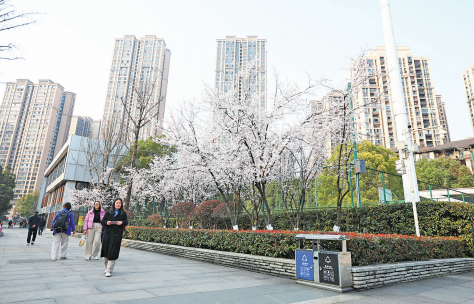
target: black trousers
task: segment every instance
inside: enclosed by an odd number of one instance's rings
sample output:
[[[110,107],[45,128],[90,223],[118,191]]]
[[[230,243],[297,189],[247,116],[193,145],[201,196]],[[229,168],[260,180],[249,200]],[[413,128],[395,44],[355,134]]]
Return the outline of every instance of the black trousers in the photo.
[[[34,228],[28,228],[28,232],[27,241],[28,245],[30,243],[31,237],[33,234],[32,242],[35,242],[36,237],[37,233],[37,229],[36,227]]]

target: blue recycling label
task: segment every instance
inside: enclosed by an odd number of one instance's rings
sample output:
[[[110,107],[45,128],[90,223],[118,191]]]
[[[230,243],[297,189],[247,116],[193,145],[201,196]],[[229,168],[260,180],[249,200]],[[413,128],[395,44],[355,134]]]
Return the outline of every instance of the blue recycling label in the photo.
[[[296,250],[296,274],[298,279],[302,279],[307,280],[314,281],[313,258],[313,251],[311,250]]]

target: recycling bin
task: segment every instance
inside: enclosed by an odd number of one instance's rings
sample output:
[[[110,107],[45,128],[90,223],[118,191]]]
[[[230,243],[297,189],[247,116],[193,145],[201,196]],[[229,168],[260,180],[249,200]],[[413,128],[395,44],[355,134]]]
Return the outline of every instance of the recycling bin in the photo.
[[[314,287],[340,292],[352,291],[351,257],[351,253],[347,251],[346,241],[349,239],[345,236],[341,235],[307,234],[299,234],[295,236],[299,243],[299,249],[296,249],[295,255],[297,283]],[[323,240],[326,241],[342,241],[342,251],[328,251],[320,248],[319,242]],[[301,249],[303,240],[312,240],[312,249]]]

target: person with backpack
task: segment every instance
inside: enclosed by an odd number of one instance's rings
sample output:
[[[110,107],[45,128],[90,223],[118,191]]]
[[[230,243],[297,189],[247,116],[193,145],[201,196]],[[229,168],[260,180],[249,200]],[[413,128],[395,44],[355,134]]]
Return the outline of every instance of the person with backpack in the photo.
[[[46,222],[45,222],[44,218],[40,217],[40,219],[38,225],[38,234],[41,235],[42,235]]]
[[[36,238],[38,226],[40,218],[37,211],[35,211],[33,215],[28,219],[28,230],[27,241],[27,245],[34,245],[35,240]],[[32,241],[31,238],[31,236],[33,236],[32,239]],[[30,244],[30,239],[31,241],[31,243]]]
[[[68,243],[71,232],[75,235],[75,227],[74,214],[71,210],[72,206],[69,202],[63,203],[63,209],[57,213],[52,222],[50,230],[53,231],[53,240],[52,251],[51,256],[53,261],[55,261],[60,250],[60,259],[66,259]]]
[[[123,208],[123,202],[121,198],[117,198],[110,209],[105,214],[101,222],[104,227],[105,225],[101,255],[104,259],[105,271],[105,276],[110,277],[114,269],[115,263],[119,256],[120,248],[124,230],[128,224],[127,215]]]
[[[90,261],[93,256],[95,260],[100,259],[98,255],[101,244],[101,240],[102,228],[101,221],[105,214],[105,210],[101,208],[101,203],[98,201],[96,201],[93,208],[86,214],[84,221],[83,233],[86,237],[85,259]]]

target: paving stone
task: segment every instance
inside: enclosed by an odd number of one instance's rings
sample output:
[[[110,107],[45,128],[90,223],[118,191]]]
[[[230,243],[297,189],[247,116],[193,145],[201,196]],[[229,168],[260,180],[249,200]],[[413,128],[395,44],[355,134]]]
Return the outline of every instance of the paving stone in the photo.
[[[179,303],[259,303],[299,303],[303,304],[322,303],[360,303],[364,304],[377,303],[441,303],[444,297],[427,297],[419,294],[444,291],[446,299],[460,297],[469,303],[474,297],[469,298],[470,292],[474,286],[474,272],[468,272],[410,283],[399,284],[363,291],[341,294],[297,284],[293,280],[261,273],[152,252],[123,247],[113,277],[105,278],[103,271],[103,260],[84,261],[84,248],[78,247],[78,239],[70,238],[67,260],[49,261],[52,238],[45,235],[37,239],[34,250],[23,245],[27,231],[18,229],[6,230],[0,252],[0,294],[11,293],[20,293],[24,298],[18,298],[17,302],[26,303]],[[354,275],[360,282],[371,281],[372,286],[387,285],[375,280],[407,280],[424,272],[427,277],[439,272],[435,266],[427,269],[426,263],[399,263],[392,265],[385,265],[379,269],[377,267],[361,268]],[[294,265],[286,266],[282,261],[276,261],[271,265],[264,263],[273,259],[258,257],[258,262],[249,268],[265,267],[273,271],[294,274]],[[461,263],[459,259],[448,264],[437,260],[438,268],[448,270],[456,263]],[[195,257],[214,259],[211,255],[200,249]],[[245,256],[239,256],[238,263],[256,260]],[[382,276],[396,269],[406,269],[393,276]],[[227,263],[234,263],[231,253],[225,255]],[[457,271],[465,271],[469,265],[465,263]],[[8,277],[15,272],[16,276]]]

